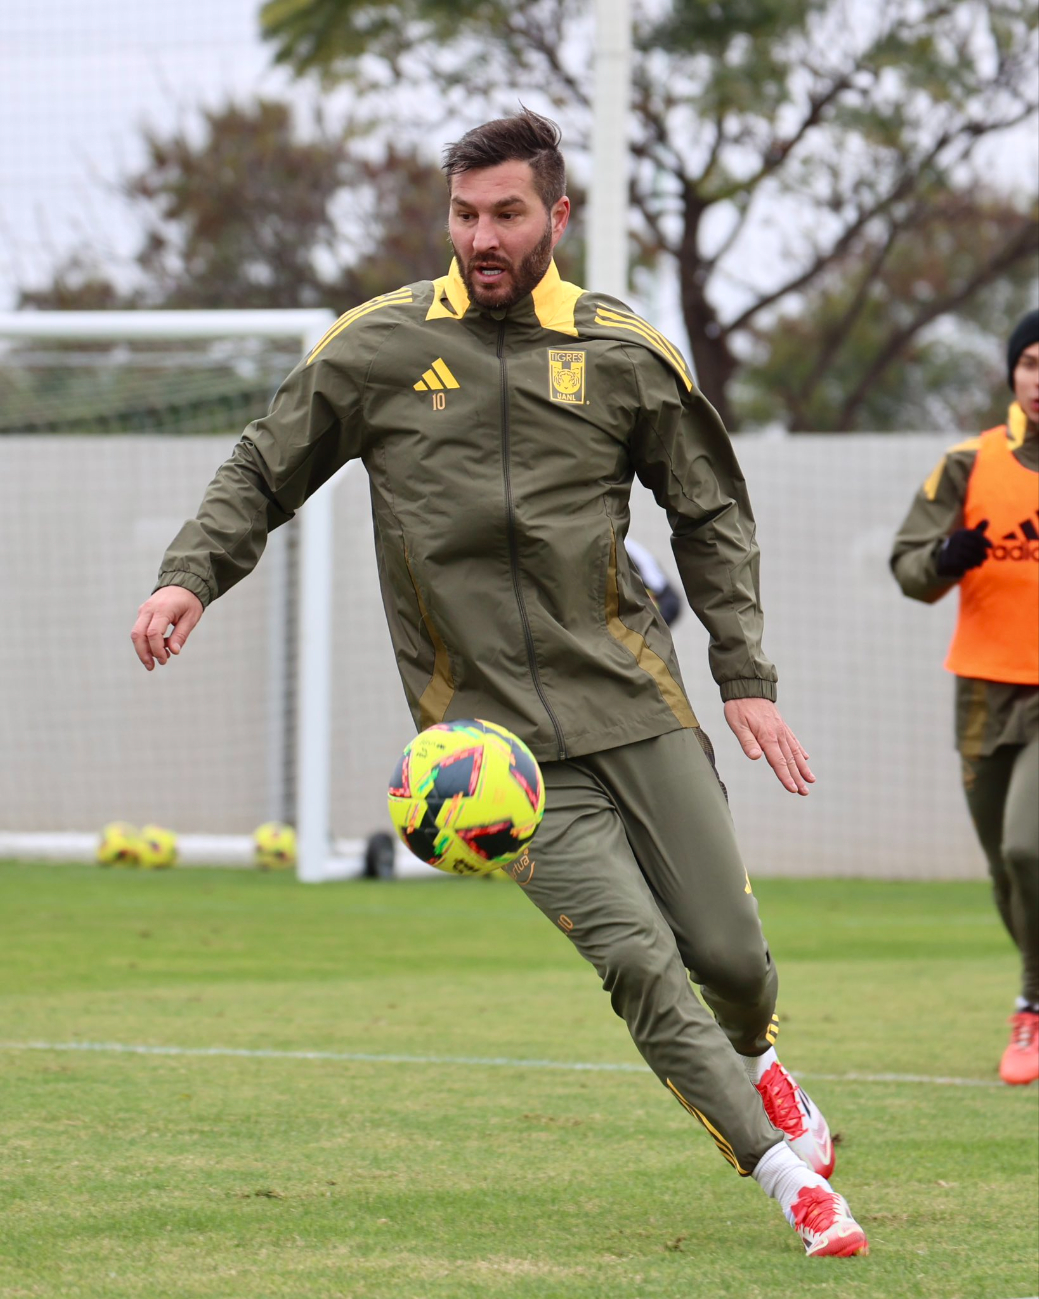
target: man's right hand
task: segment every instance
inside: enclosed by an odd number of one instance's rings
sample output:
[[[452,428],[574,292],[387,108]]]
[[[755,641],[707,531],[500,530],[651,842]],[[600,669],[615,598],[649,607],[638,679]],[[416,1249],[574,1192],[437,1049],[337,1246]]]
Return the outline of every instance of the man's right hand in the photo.
[[[992,543],[985,534],[989,522],[985,518],[974,529],[963,528],[953,532],[944,541],[938,551],[935,560],[936,571],[940,577],[958,579],[968,571],[981,565],[987,559]]]
[[[152,671],[155,664],[164,665],[172,654],[179,654],[192,630],[201,618],[204,608],[199,598],[188,589],[174,585],[158,588],[140,608],[131,635],[138,657],[147,670]],[[167,636],[167,632],[172,624],[173,632]]]

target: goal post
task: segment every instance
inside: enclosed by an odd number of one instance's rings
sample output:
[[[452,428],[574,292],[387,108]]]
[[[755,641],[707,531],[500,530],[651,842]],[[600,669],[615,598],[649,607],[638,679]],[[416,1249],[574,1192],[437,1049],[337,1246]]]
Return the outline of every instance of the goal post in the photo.
[[[0,710],[25,744],[0,749],[0,855],[92,860],[98,830],[107,820],[155,821],[175,828],[185,862],[246,864],[252,861],[251,829],[268,819],[296,826],[298,878],[314,881],[388,872],[385,776],[415,727],[407,713],[384,627],[362,474],[343,469],[310,498],[295,520],[272,533],[257,574],[220,600],[218,633],[196,632],[185,667],[145,676],[134,663],[126,619],[149,588],[165,545],[195,509],[204,486],[250,420],[265,412],[281,380],[337,318],[327,309],[0,312],[0,476],[25,488],[0,520],[0,567],[10,574],[11,623],[18,630],[0,643]],[[91,609],[77,654],[50,662],[48,646],[65,636],[54,608],[85,604]],[[165,753],[169,732],[177,733],[177,772],[148,777],[145,770]],[[396,874],[436,874],[399,845],[393,855]],[[333,678],[333,657],[346,643],[347,661]],[[192,752],[192,731],[204,732],[203,753]]]
[[[596,0],[591,173],[588,216],[588,287],[624,300],[628,295],[629,142],[628,137],[631,88],[631,23],[630,0]]]
[[[301,581],[297,618],[287,616],[295,595],[290,526],[273,534],[264,563],[269,586],[268,617],[259,639],[266,642],[267,677],[263,708],[264,785],[263,813],[267,818],[295,821],[306,854],[300,861],[301,878],[319,878],[314,862],[326,854],[330,834],[327,801],[327,709],[321,706],[321,692],[327,688],[331,650],[327,619],[331,494],[318,492],[300,516],[298,546]],[[6,385],[4,433],[41,426],[39,393],[26,394],[21,412],[15,399],[26,385],[19,381],[38,357],[32,350],[47,345],[61,349],[56,356],[68,363],[72,344],[93,348],[105,343],[132,348],[144,343],[235,344],[248,339],[283,340],[292,352],[280,359],[280,371],[286,372],[291,356],[307,352],[334,321],[335,313],[325,308],[209,311],[41,311],[0,313],[0,340],[22,349],[4,358],[15,381]],[[76,852],[77,833],[41,825],[37,833],[22,827],[13,833],[22,851],[31,851],[35,840],[42,850],[53,839],[56,854]],[[201,851],[234,858],[233,836],[222,846],[214,836],[199,835]],[[109,373],[119,365],[103,351],[85,351],[80,358]],[[313,628],[316,634],[300,635],[297,646],[286,643],[294,627]],[[281,373],[272,371],[265,378],[271,396]],[[78,412],[68,411],[65,423],[74,428]],[[62,421],[50,413],[50,428],[63,428]],[[156,364],[159,358],[149,352],[146,364]],[[290,706],[294,695],[299,713]]]

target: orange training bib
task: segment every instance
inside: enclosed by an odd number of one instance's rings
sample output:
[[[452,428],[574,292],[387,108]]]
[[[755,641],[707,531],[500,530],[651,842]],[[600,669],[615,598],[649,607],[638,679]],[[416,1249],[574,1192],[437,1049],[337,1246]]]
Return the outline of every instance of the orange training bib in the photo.
[[[966,573],[961,580],[959,617],[945,665],[958,676],[1025,685],[1039,685],[1039,474],[1022,466],[1012,454],[1005,425],[984,432],[969,479],[964,507],[964,527],[973,528],[986,518],[989,522],[986,534],[993,545],[984,564]]]

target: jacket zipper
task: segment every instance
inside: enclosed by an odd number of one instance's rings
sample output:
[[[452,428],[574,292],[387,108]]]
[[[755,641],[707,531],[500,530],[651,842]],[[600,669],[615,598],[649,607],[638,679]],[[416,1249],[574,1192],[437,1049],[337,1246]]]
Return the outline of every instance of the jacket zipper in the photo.
[[[501,429],[502,459],[507,529],[511,573],[515,597],[523,631],[530,674],[536,692],[554,730],[560,760],[566,760],[567,752],[563,732],[547,700],[541,681],[536,659],[534,641],[521,588],[515,524],[515,516],[510,473],[507,362],[504,354],[505,320],[499,326],[497,353],[500,365],[501,391]]]

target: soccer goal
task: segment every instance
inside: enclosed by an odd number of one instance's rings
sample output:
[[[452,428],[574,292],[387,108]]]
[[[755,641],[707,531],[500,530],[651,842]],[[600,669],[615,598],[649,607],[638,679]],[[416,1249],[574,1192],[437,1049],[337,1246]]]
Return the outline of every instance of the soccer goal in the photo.
[[[290,821],[298,829],[298,874],[309,881],[371,871],[373,837],[386,833],[385,778],[412,730],[384,634],[372,549],[364,474],[343,473],[316,493],[294,521],[273,533],[256,573],[221,599],[199,626],[183,659],[145,675],[127,638],[137,606],[151,591],[162,553],[184,519],[194,514],[207,483],[248,422],[266,410],[279,382],[335,318],[325,310],[22,312],[0,314],[0,477],[8,487],[8,504],[0,518],[0,564],[5,572],[5,634],[0,639],[0,714],[8,724],[0,751],[0,856],[92,858],[99,828],[108,821],[156,822],[177,831],[182,861],[244,864],[252,860],[251,830],[266,820]],[[417,865],[405,852],[402,873]]]
[[[208,610],[183,657],[147,675],[128,642],[138,604],[150,593],[164,548],[197,506],[214,471],[332,315],[322,312],[20,313],[0,317],[0,565],[4,617],[0,644],[0,856],[91,859],[101,826],[111,821],[153,822],[177,832],[184,862],[251,862],[253,829],[271,819],[297,826],[299,876],[312,881],[362,874],[373,842],[390,832],[386,781],[415,726],[405,704],[381,603],[366,474],[348,469],[323,486],[289,524],[273,533],[258,569]],[[798,437],[739,436],[737,452],[751,487],[762,547],[767,649],[780,664],[782,707],[819,766],[820,781],[807,810],[737,750],[708,671],[704,630],[689,613],[675,625],[675,644],[695,712],[715,742],[748,869],[757,874],[970,878],[984,870],[965,812],[951,736],[951,698],[941,664],[956,609],[951,600],[930,608],[902,599],[886,565],[892,537],[913,491],[948,444],[947,433]],[[641,488],[632,497],[632,534],[658,559],[677,588],[665,515]],[[392,841],[396,873],[438,875]]]

